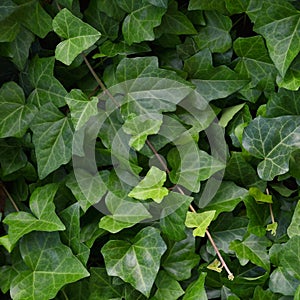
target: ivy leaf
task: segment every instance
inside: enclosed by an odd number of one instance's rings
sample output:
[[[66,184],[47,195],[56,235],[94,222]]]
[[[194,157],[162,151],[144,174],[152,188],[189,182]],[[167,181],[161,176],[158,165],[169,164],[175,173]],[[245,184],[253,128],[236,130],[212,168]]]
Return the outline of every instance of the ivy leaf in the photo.
[[[235,252],[241,264],[244,265],[250,260],[252,263],[262,267],[269,273],[270,268],[270,264],[269,259],[266,248],[270,246],[270,242],[267,238],[263,237],[258,237],[254,235],[251,235],[243,241],[233,241],[230,245],[230,249]]]
[[[233,210],[236,206],[237,204],[241,202],[248,193],[248,191],[247,190],[236,185],[232,182],[228,182],[224,181],[225,182],[222,182],[217,192],[214,197],[210,200],[208,204],[200,203],[199,202],[199,207],[203,207],[206,211],[209,211],[214,210],[215,212],[214,219],[216,219],[218,215],[222,212],[229,212]]]
[[[80,90],[76,89],[73,89],[66,97],[65,99],[70,109],[71,113],[72,122],[74,126],[75,130],[78,130],[87,123],[90,118],[98,113],[98,107],[97,109],[98,101],[99,101],[97,97],[92,97],[90,101],[87,96]]]
[[[42,106],[39,111],[30,127],[33,132],[33,142],[35,146],[38,166],[38,172],[40,179],[42,179],[62,165],[67,163],[70,161],[72,153],[72,145],[73,129],[70,120],[61,113],[51,102]]]
[[[105,199],[106,205],[108,209],[112,215],[108,215],[101,218],[99,225],[99,227],[107,230],[110,232],[115,233],[121,230],[132,226],[141,221],[153,217],[144,206],[143,204],[135,200],[128,198],[130,197],[125,197],[121,198],[110,192],[108,192]]]
[[[16,11],[17,6],[13,1],[9,0],[3,0],[1,4],[0,3],[0,8],[1,12],[0,21],[2,21],[14,12]]]
[[[30,232],[35,231],[50,231],[65,230],[65,226],[58,217],[55,212],[55,208],[53,200],[58,188],[58,185],[53,183],[35,189],[30,198],[29,204],[32,214],[22,211],[9,214],[3,221],[5,224],[9,225],[9,238],[11,243],[16,243],[21,237]]]
[[[152,286],[159,269],[160,259],[163,254],[166,250],[166,246],[160,235],[158,230],[152,227],[147,227],[143,229],[136,235],[131,243],[120,240],[111,240],[105,244],[101,251],[104,258],[108,275],[113,276],[117,276],[121,278],[126,282],[130,283],[133,287],[143,293],[147,297],[149,297]]]
[[[71,249],[73,253],[80,261],[85,267],[89,257],[90,251],[88,247],[80,241],[80,207],[78,203],[75,203],[62,211],[59,215],[62,221],[66,225],[66,230],[61,233],[62,241]]]
[[[272,195],[267,195],[261,192],[261,190],[255,187],[251,187],[249,190],[249,195],[253,197],[258,203],[273,203],[272,199]]]
[[[205,279],[207,275],[207,273],[203,273],[203,271],[199,276],[197,280],[193,282],[187,287],[183,300],[197,300],[199,299],[204,300],[208,300],[205,288]]]
[[[34,105],[25,103],[25,98],[23,90],[14,82],[8,82],[3,85],[0,90],[0,138],[10,137],[11,136],[18,137],[22,137],[25,133],[34,117],[37,112],[37,109]]]
[[[287,229],[287,233],[290,238],[294,237],[295,236],[300,236],[300,202],[298,201],[296,206],[294,212],[291,223]]]
[[[224,13],[226,12],[225,1],[209,0],[191,0],[189,3],[188,10],[205,10],[209,11],[212,10],[216,10],[222,13]]]
[[[67,93],[65,89],[61,83],[54,77],[54,69],[55,59],[54,57],[42,58],[35,57],[31,62],[29,69],[29,76],[30,82],[35,89],[31,93],[29,96],[28,101],[39,107],[45,104],[49,103],[53,103],[55,106],[60,107],[64,106],[66,103],[64,98]]]
[[[191,277],[191,272],[194,267],[199,263],[200,257],[195,252],[195,239],[190,230],[186,231],[186,235],[187,234],[186,238],[180,241],[176,242],[167,240],[167,251],[164,255],[162,259],[162,265],[169,275],[178,281],[186,280]]]
[[[135,186],[127,196],[132,197],[140,200],[153,199],[155,202],[160,203],[167,194],[168,196],[168,189],[164,187],[163,186],[163,185],[166,180],[166,173],[163,171],[154,166],[152,166],[144,178],[139,183],[136,187]]]
[[[262,7],[256,19],[254,30],[263,36],[266,40],[271,59],[272,59],[281,76],[284,77],[286,72],[294,58],[298,55],[300,46],[299,35],[300,35],[299,12],[290,3],[277,0],[277,1],[268,2],[263,2]]]
[[[271,94],[267,103],[266,112],[266,116],[269,117],[277,117],[285,115],[300,115],[300,106],[299,101],[297,101],[300,93],[299,92],[289,91],[285,89],[279,89],[278,93],[273,93]],[[289,105],[286,105],[286,104],[288,100]]]
[[[284,89],[296,91],[299,89],[300,85],[300,74],[299,70],[300,60],[300,56],[298,55],[293,61],[290,66],[285,75],[283,79],[281,76],[278,76],[277,79],[277,83],[279,87]]]
[[[251,122],[244,132],[243,141],[243,147],[253,156],[263,159],[263,161],[259,163],[257,169],[259,177],[264,180],[271,181],[275,176],[286,173],[289,169],[289,159],[291,154],[296,148],[300,146],[300,117],[285,116],[270,119],[258,117]]]
[[[64,8],[57,14],[53,20],[53,30],[60,36],[66,40],[60,43],[56,46],[55,55],[56,59],[62,62],[67,65],[70,65],[77,56],[83,51],[90,47],[100,38],[101,34],[95,29],[88,24],[82,21],[78,18],[73,15],[68,9]]]
[[[211,52],[216,52],[223,53],[228,50],[231,46],[232,41],[229,32],[232,26],[232,23],[229,17],[222,15],[215,11],[206,11],[205,13],[206,23],[206,27],[200,28],[199,33],[195,36],[193,38],[200,51],[205,48],[209,48]]]
[[[186,227],[191,228],[197,228],[193,230],[193,235],[196,236],[204,237],[208,226],[209,226],[215,215],[216,210],[210,210],[212,211],[208,211],[200,213],[191,212],[187,212],[185,223]]]
[[[0,35],[0,42],[12,42],[16,37],[19,32],[20,28],[20,25],[18,21],[16,20],[14,15],[12,15],[2,21],[0,21],[1,30]]]
[[[184,294],[184,292],[179,283],[174,279],[168,275],[168,273],[163,270],[159,272],[155,281],[155,284],[157,288],[157,290],[153,297],[152,296],[151,300],[158,300],[173,299],[177,299]]]
[[[74,282],[90,275],[77,258],[74,256],[69,248],[61,243],[58,232],[50,233],[34,232],[22,239],[20,243],[20,249],[22,257],[24,261],[23,265],[19,266],[17,270],[19,274],[15,277],[11,283],[11,294],[12,298],[17,300],[30,299],[38,299],[45,300],[54,298],[59,290],[65,285],[69,283]]]
[[[67,177],[66,185],[72,192],[79,204],[82,210],[85,212],[93,205],[98,203],[105,194],[107,192],[107,188],[101,177],[103,175],[107,173],[104,171],[99,174],[94,175],[83,169],[76,168],[76,177],[74,173],[72,173]]]
[[[124,37],[125,41],[130,45],[134,43],[138,43],[146,40],[150,41],[154,40],[155,36],[153,31],[154,27],[156,27],[160,25],[162,17],[166,11],[166,9],[162,7],[153,6],[148,4],[145,4],[138,7],[130,8],[136,10],[131,11],[129,15],[127,15],[124,21],[122,26],[122,30]],[[137,32],[136,28],[140,28]]]

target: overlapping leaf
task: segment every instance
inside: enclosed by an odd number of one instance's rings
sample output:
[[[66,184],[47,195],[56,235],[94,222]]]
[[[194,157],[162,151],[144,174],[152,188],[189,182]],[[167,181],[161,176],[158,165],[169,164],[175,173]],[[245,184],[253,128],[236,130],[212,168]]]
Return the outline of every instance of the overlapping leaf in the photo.
[[[59,12],[53,20],[53,28],[56,33],[60,36],[66,40],[58,44],[55,51],[55,57],[66,65],[70,65],[77,56],[83,51],[90,47],[99,39],[101,35],[98,31],[88,24],[83,22],[78,18],[73,15],[69,10],[65,8]]]

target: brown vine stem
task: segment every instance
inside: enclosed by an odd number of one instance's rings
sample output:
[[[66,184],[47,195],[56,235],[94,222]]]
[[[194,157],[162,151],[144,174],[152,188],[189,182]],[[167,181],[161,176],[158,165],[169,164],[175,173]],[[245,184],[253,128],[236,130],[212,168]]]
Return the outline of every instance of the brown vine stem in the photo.
[[[272,205],[270,202],[269,205],[271,220],[272,224],[276,223],[275,222],[274,213],[273,212]],[[269,191],[267,187],[266,190],[267,195],[269,195]]]
[[[98,76],[88,61],[85,55],[82,53],[83,58],[89,69],[91,73],[103,91],[104,92],[109,96],[116,105],[118,109],[119,108],[119,104],[114,98]],[[228,267],[216,245],[208,229],[206,229],[206,234],[212,245],[222,265],[226,271],[228,275],[228,280],[232,280],[234,279],[234,275],[233,274]],[[161,164],[163,168],[167,174],[170,174],[170,171],[165,163],[155,148],[149,140],[146,141],[146,142],[148,146]],[[179,194],[186,195],[180,186],[176,186],[177,190],[181,193]],[[196,213],[197,212],[195,208],[194,208],[191,203],[189,207],[192,212]]]
[[[0,183],[0,187],[4,192],[10,201],[17,212],[19,212],[20,211],[15,202],[8,191],[7,190],[5,186],[1,181]]]

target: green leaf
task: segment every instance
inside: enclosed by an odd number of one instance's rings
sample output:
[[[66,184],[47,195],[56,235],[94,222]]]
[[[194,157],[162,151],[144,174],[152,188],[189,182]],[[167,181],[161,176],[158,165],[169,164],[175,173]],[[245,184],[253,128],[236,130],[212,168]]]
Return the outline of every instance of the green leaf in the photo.
[[[53,103],[55,106],[60,107],[64,106],[66,103],[64,98],[67,93],[65,89],[61,83],[54,77],[54,71],[55,57],[44,58],[40,58],[36,57],[31,61],[29,68],[29,76],[30,82],[34,88],[34,89],[29,96],[28,101],[39,107],[45,104],[49,103]]]
[[[0,5],[1,16],[0,17],[0,21],[2,21],[14,12],[16,11],[17,6],[13,1],[9,0],[3,0],[1,4]]]
[[[193,230],[193,235],[196,236],[204,237],[208,226],[209,226],[214,217],[216,212],[215,210],[210,210],[212,211],[208,211],[200,213],[191,212],[187,212],[185,223],[186,227],[190,228],[194,228],[196,227],[197,228]]]
[[[162,255],[166,250],[166,246],[160,235],[158,230],[152,227],[146,227],[139,232],[130,243],[126,241],[118,240],[111,240],[105,244],[101,251],[105,261],[108,275],[113,276],[118,276],[148,297],[149,297],[152,286],[159,269],[160,259]]]
[[[300,202],[298,201],[293,214],[292,220],[288,228],[287,229],[287,233],[290,238],[294,237],[295,236],[300,236]]]
[[[92,116],[97,115],[98,111],[98,107],[97,106],[99,101],[97,97],[92,97],[90,100],[81,90],[75,89],[74,89],[66,96],[65,100],[70,109],[72,122],[74,126],[75,130],[78,130],[85,125]]]
[[[197,32],[189,18],[179,11],[177,1],[176,3],[175,1],[170,3],[167,11],[164,15],[162,19],[161,25],[157,28],[158,33],[163,33],[179,35],[184,34],[196,34]]]
[[[157,288],[157,290],[153,297],[152,296],[151,300],[158,300],[173,299],[177,299],[184,294],[184,292],[179,283],[169,275],[168,274],[167,272],[163,270],[159,272],[155,281],[155,284]]]
[[[152,216],[143,204],[126,196],[121,198],[110,192],[107,193],[105,200],[107,208],[111,214],[106,216],[102,217],[99,224],[99,227],[107,230],[110,232],[115,233],[125,228],[131,227],[141,221],[152,217]]]
[[[66,185],[72,192],[79,204],[82,210],[85,212],[93,205],[98,203],[105,194],[107,192],[107,188],[101,177],[107,171],[104,171],[99,174],[94,175],[87,171],[83,169],[79,169],[75,168],[75,176],[73,172],[67,177]]]
[[[259,163],[257,169],[259,177],[264,180],[272,180],[275,176],[286,173],[289,169],[289,159],[291,154],[296,148],[300,146],[300,117],[284,116],[270,119],[259,117],[254,119],[244,131],[243,142],[243,147],[253,156],[263,159],[263,161]]]
[[[254,264],[263,268],[269,272],[270,268],[269,256],[268,256],[266,248],[270,246],[270,242],[267,238],[263,237],[258,237],[254,235],[251,235],[243,241],[235,241],[231,242],[230,247],[236,254],[242,266],[246,264],[250,261]]]
[[[153,30],[156,27],[160,25],[162,17],[166,11],[166,9],[162,7],[153,6],[151,5],[146,4],[138,6],[135,10],[131,11],[129,15],[127,15],[122,25],[122,30],[124,37],[125,41],[130,45],[144,41],[150,41],[154,40],[155,36]],[[135,29],[139,28],[139,30]]]
[[[232,23],[229,17],[222,15],[215,11],[206,11],[205,13],[206,23],[206,27],[200,28],[199,33],[195,36],[193,38],[199,50],[206,48],[210,48],[208,49],[212,52],[225,53],[231,46],[232,41],[229,32],[232,26]]]
[[[253,297],[253,299],[262,300],[266,299],[275,300],[279,299],[279,295],[276,295],[269,290],[262,290],[264,289],[260,286],[257,286],[255,289]]]
[[[299,89],[300,85],[300,74],[299,70],[300,62],[300,56],[298,55],[293,61],[290,66],[285,75],[283,79],[281,76],[278,76],[277,79],[277,83],[280,88],[284,88],[284,89],[296,91]]]
[[[229,212],[233,210],[237,205],[237,204],[241,202],[248,193],[248,191],[247,190],[236,185],[232,182],[228,182],[224,181],[225,182],[222,182],[218,190],[214,196],[207,204],[199,203],[199,207],[203,207],[206,211],[209,211],[214,210],[215,212],[214,219],[216,219],[218,215],[222,212]]]
[[[173,240],[178,241],[185,239],[186,235],[184,222],[186,218],[186,214],[189,206],[193,199],[194,198],[184,195],[178,193],[170,192],[164,199],[162,203],[163,207],[160,217],[160,227],[163,233],[167,235],[169,239]]]
[[[219,121],[219,125],[225,128],[232,119],[234,116],[236,114],[244,107],[245,103],[244,103],[230,107],[224,109],[221,117]]]
[[[132,197],[141,200],[152,199],[159,204],[168,193],[169,192],[167,188],[163,187],[163,185],[166,180],[166,173],[163,171],[154,166],[152,166],[146,175],[139,183],[136,187],[135,186],[127,196]]]
[[[19,274],[15,277],[11,283],[11,294],[12,298],[17,300],[30,299],[38,299],[45,300],[54,298],[59,290],[66,284],[80,280],[82,278],[89,276],[89,274],[77,258],[74,256],[69,248],[61,243],[58,233],[47,233],[35,232],[23,238],[20,244],[20,250],[24,262],[22,266],[18,267]]]
[[[204,181],[210,177],[218,171],[222,170],[225,166],[224,164],[212,156],[208,154],[204,151],[199,150],[197,145],[193,141],[184,145],[180,145],[170,150],[167,157],[168,161],[172,168],[172,170],[170,173],[170,179],[174,184],[178,184],[183,186],[189,190],[193,192],[199,192],[200,186],[200,181]]]
[[[187,237],[184,239],[178,242],[167,240],[167,251],[164,255],[162,259],[162,263],[163,269],[167,271],[169,275],[178,281],[186,280],[191,277],[191,272],[194,267],[199,263],[200,258],[198,254],[196,254],[195,243],[195,238],[190,230],[186,231]]]
[[[17,21],[14,16],[11,16],[2,21],[0,21],[1,30],[0,33],[0,42],[12,42],[16,37],[19,32],[20,28],[20,24]]]
[[[8,82],[3,85],[0,90],[0,138],[10,137],[11,136],[18,137],[22,137],[25,133],[34,117],[37,112],[37,109],[34,105],[25,103],[25,98],[23,90],[14,82]]]
[[[191,283],[187,288],[184,295],[183,300],[197,300],[199,299],[204,300],[208,300],[205,288],[205,279],[207,275],[207,273],[201,272],[197,280]]]
[[[162,115],[154,115],[148,114],[146,115],[141,115],[137,116],[133,115],[126,119],[125,124],[124,122],[123,128],[124,132],[132,136],[131,137],[129,143],[130,146],[138,151],[143,147],[147,139],[148,135],[157,134],[159,130],[162,123]]]
[[[80,207],[78,203],[75,203],[62,211],[59,215],[62,221],[66,225],[66,230],[61,233],[61,237],[64,244],[68,246],[72,250],[73,254],[77,257],[84,266],[86,266],[90,253],[90,251],[88,247],[80,241]]]
[[[70,65],[77,56],[83,51],[90,47],[100,38],[101,34],[95,29],[86,23],[82,21],[73,15],[69,10],[65,8],[58,13],[53,20],[53,30],[60,36],[66,40],[61,42],[56,46],[55,55],[56,59],[62,62],[67,65]]]
[[[14,244],[22,237],[26,234],[33,231],[50,231],[65,230],[65,226],[58,217],[55,212],[55,208],[53,200],[58,188],[58,184],[52,183],[35,189],[30,198],[29,204],[32,214],[27,212],[20,211],[9,214],[3,221],[5,224],[9,225],[9,236],[10,242]]]
[[[70,120],[61,113],[51,102],[42,106],[39,111],[30,127],[33,132],[33,142],[35,146],[38,166],[38,173],[41,180],[62,165],[67,163],[70,161],[72,153],[72,145],[73,129]]]
[[[267,107],[266,116],[269,117],[276,117],[286,115],[300,115],[300,105],[298,99],[300,93],[298,90],[297,92],[289,91],[285,89],[278,89],[280,90],[276,93],[271,94],[267,103]],[[290,105],[286,105],[287,102]]]
[[[284,76],[294,58],[298,55],[300,46],[300,41],[299,37],[300,33],[299,12],[289,3],[286,1],[275,0],[277,1],[263,2],[261,10],[260,10],[255,23],[254,30],[260,34],[265,38],[270,55],[270,56],[279,72],[282,77]]]
[[[272,195],[267,195],[262,192],[261,191],[261,190],[255,187],[250,187],[249,191],[249,195],[253,197],[258,203],[273,203],[272,199]]]

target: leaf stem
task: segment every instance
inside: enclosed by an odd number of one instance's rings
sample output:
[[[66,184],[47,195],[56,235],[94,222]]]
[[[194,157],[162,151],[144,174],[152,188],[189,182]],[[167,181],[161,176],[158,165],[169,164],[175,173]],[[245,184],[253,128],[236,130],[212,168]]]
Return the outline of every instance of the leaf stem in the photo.
[[[20,211],[15,202],[8,191],[7,190],[5,186],[1,181],[0,183],[0,188],[2,188],[2,189],[5,193],[9,199],[16,211],[18,212]]]
[[[269,203],[270,214],[272,223],[273,225],[275,222],[274,213],[273,212],[272,205],[273,204]],[[269,191],[267,187],[266,190],[267,195],[269,195]]]
[[[112,100],[115,104],[116,104],[117,108],[121,108],[119,104],[111,94],[109,91],[95,72],[93,68],[88,61],[85,55],[82,53],[83,58],[91,73],[94,77],[98,84],[101,88]],[[224,268],[228,274],[228,278],[233,281],[234,277],[234,276],[226,264],[214,241],[207,228],[206,230],[206,234],[212,245]],[[170,174],[170,170],[168,168],[166,164],[162,159],[155,148],[149,140],[147,138],[146,143],[148,146],[152,151],[160,163],[167,174]],[[177,190],[181,193],[179,194],[186,195],[180,186],[176,186]],[[196,210],[191,203],[189,207],[192,212],[196,213]]]

